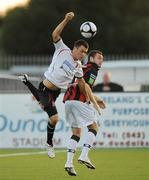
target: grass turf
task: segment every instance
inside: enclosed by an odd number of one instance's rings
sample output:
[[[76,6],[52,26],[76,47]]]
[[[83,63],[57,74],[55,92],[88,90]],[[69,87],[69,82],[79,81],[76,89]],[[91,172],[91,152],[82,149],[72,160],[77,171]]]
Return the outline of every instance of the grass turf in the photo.
[[[95,164],[96,168],[95,170],[88,169],[83,165],[77,163],[77,159],[80,153],[78,151],[75,155],[74,163],[77,173],[76,177],[67,176],[69,175],[64,171],[64,166],[66,158],[66,152],[62,151],[56,153],[56,158],[50,160],[46,154],[35,154],[23,156],[23,155],[18,156],[6,157],[2,157],[2,154],[6,154],[28,152],[37,152],[42,150],[23,150],[17,149],[19,150],[0,150],[0,180],[69,180],[73,179],[78,180],[137,180],[149,180],[149,149],[101,149],[91,150],[89,155],[93,163]]]

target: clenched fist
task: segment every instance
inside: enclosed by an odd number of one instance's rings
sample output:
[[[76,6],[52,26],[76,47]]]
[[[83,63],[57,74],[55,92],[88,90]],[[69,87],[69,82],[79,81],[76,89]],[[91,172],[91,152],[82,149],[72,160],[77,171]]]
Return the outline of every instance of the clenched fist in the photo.
[[[97,102],[98,106],[102,109],[105,109],[106,107],[106,105],[104,101],[102,100],[97,100]]]
[[[65,20],[68,21],[72,20],[74,17],[74,13],[72,12],[70,12],[65,15]]]

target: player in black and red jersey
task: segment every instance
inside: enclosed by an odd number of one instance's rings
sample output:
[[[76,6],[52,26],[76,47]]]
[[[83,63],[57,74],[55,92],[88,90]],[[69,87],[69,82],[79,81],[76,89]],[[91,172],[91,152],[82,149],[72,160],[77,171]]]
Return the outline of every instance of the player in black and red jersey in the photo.
[[[65,165],[65,169],[68,173],[68,174],[72,176],[76,176],[76,173],[73,164],[73,157],[76,150],[77,144],[79,142],[81,133],[81,129],[82,125],[86,125],[88,129],[88,133],[84,142],[83,148],[80,156],[78,160],[79,163],[85,164],[88,168],[93,169],[95,169],[95,167],[91,162],[88,157],[88,153],[93,144],[94,141],[98,130],[98,126],[96,122],[97,119],[96,114],[96,110],[94,106],[86,101],[86,99],[85,95],[81,92],[79,87],[77,81],[74,79],[73,83],[69,86],[64,96],[63,100],[65,104],[66,121],[69,123],[72,129],[72,135],[70,139],[69,138],[67,153],[67,160]],[[84,66],[83,71],[83,76],[86,83],[86,87],[87,89],[89,85],[92,90],[92,88],[98,74],[98,70],[99,70],[103,62],[103,56],[101,52],[97,50],[92,50],[88,55],[88,63]],[[104,103],[99,97],[95,96],[94,97],[97,103],[101,108],[105,108],[105,104]]]

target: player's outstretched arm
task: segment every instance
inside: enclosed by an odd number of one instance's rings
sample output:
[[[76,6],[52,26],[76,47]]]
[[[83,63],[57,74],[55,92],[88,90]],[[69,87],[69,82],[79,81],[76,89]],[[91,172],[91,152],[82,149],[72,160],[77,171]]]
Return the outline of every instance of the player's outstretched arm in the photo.
[[[58,25],[54,30],[52,34],[52,36],[53,42],[57,42],[61,37],[60,36],[64,28],[67,24],[67,23],[73,19],[74,17],[74,13],[72,12],[70,12],[66,14],[65,15],[64,19],[59,23],[61,24],[58,24]]]

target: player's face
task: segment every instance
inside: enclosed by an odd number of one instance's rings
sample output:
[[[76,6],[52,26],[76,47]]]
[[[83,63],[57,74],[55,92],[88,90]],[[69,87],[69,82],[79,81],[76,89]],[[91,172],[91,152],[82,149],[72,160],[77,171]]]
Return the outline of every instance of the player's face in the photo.
[[[103,62],[103,56],[101,54],[97,53],[94,58],[94,62],[96,63],[98,67],[102,67],[101,66]]]
[[[83,60],[83,59],[86,55],[88,51],[88,48],[86,48],[82,45],[78,47],[76,47],[74,48],[72,53],[73,53],[74,60]]]

